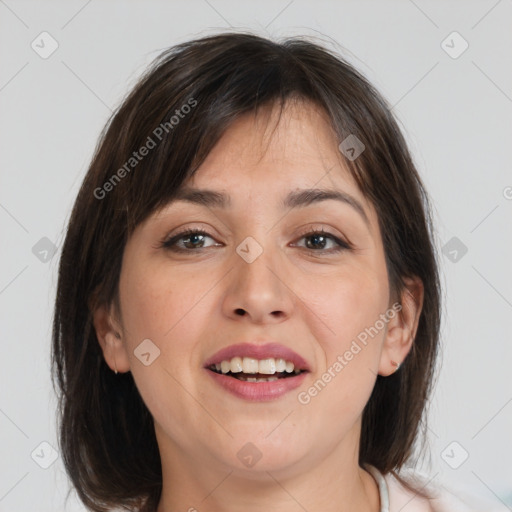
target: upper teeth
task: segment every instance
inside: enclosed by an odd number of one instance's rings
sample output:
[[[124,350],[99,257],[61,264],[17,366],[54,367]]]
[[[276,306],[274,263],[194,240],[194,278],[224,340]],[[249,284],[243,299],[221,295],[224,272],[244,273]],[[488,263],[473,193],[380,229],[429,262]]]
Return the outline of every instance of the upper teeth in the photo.
[[[234,357],[230,360],[224,360],[219,363],[215,364],[216,370],[225,373],[231,372],[234,373],[248,373],[257,374],[257,373],[270,375],[281,372],[293,373],[291,372],[299,373],[301,370],[295,368],[292,362],[281,359],[277,359],[271,358],[260,360],[248,357]]]

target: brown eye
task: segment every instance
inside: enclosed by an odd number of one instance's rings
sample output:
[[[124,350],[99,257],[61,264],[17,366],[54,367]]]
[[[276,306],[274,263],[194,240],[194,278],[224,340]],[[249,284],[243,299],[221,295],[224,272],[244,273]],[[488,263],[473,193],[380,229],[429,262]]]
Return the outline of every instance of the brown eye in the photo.
[[[349,244],[341,240],[333,234],[320,230],[322,231],[314,231],[306,233],[300,238],[310,242],[305,244],[305,249],[314,252],[325,252],[330,253],[337,252],[351,248]],[[333,243],[334,247],[325,249],[329,242]]]
[[[172,251],[191,252],[195,250],[208,248],[212,246],[204,246],[205,240],[207,238],[213,239],[209,234],[201,230],[189,229],[177,234],[168,240],[164,241],[161,245],[162,247]]]

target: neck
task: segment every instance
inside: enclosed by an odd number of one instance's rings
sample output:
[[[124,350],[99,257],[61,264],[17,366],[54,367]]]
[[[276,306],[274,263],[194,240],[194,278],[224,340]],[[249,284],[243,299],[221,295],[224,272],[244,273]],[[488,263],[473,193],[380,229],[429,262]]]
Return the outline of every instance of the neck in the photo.
[[[182,451],[167,438],[164,444],[162,437],[158,436],[161,454],[163,483],[161,499],[156,512],[231,512],[241,510],[245,512],[259,512],[266,509],[275,512],[295,512],[299,510],[321,510],[325,512],[377,512],[381,509],[378,487],[372,476],[357,465],[357,450],[346,453],[342,445],[321,460],[299,462],[290,467],[256,471],[257,465],[249,472],[223,465],[218,462],[198,459],[200,455]]]

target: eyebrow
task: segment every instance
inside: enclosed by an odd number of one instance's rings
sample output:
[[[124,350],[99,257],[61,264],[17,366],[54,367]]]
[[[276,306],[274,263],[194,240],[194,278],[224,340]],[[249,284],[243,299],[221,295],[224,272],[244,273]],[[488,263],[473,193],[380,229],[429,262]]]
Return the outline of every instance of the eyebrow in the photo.
[[[335,200],[349,205],[362,217],[367,225],[371,226],[368,217],[361,203],[355,198],[345,192],[329,189],[323,189],[315,188],[313,189],[302,189],[290,192],[282,201],[281,206],[284,209],[295,209],[308,206],[317,203],[329,200]],[[232,205],[230,196],[222,192],[205,189],[200,189],[187,187],[178,190],[170,202],[182,201],[200,205],[207,207],[228,208]]]

